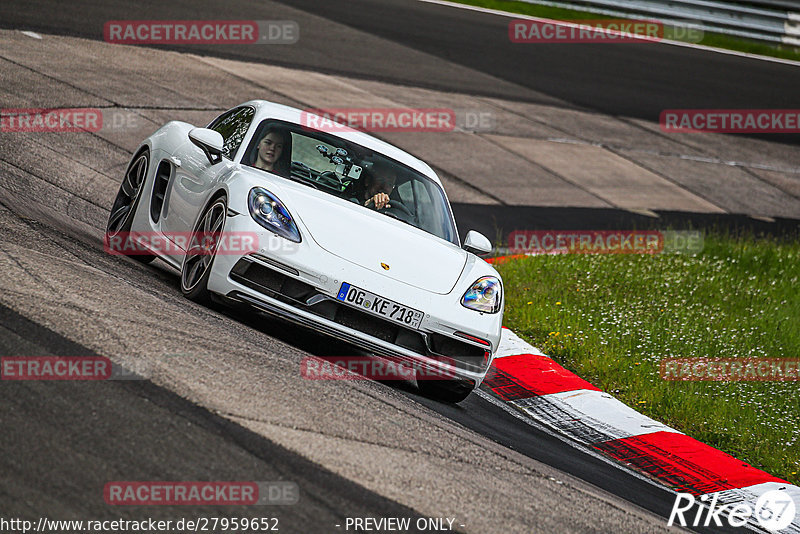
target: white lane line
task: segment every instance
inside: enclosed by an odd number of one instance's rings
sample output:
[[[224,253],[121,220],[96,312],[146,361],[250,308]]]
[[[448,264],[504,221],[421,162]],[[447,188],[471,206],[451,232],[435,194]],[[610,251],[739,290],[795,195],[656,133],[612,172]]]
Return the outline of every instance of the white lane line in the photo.
[[[545,23],[570,27],[579,27],[580,25],[568,22],[514,13],[498,10],[456,3],[444,0],[417,0],[422,2],[489,14],[518,19],[532,20]],[[795,66],[800,66],[800,61],[777,58],[718,48],[708,46],[665,39],[654,41],[651,39],[642,38],[643,41],[672,45],[729,55]]]

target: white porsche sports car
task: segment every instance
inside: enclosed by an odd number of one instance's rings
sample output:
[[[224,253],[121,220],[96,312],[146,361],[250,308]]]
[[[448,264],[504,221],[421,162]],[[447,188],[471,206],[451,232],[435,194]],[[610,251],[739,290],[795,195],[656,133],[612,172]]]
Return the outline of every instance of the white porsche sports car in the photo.
[[[246,303],[258,309],[346,341],[374,355],[442,373],[438,380],[416,380],[424,394],[454,403],[462,400],[483,381],[500,341],[504,300],[501,278],[492,266],[475,255],[492,252],[488,238],[472,230],[460,245],[454,218],[439,178],[427,164],[397,148],[360,131],[343,127],[330,132],[310,128],[304,111],[264,101],[250,101],[225,112],[203,129],[178,121],[169,122],[145,140],[133,155],[111,210],[105,239],[107,244],[137,242],[130,256],[146,263],[158,257],[181,271],[181,292],[191,300]]]

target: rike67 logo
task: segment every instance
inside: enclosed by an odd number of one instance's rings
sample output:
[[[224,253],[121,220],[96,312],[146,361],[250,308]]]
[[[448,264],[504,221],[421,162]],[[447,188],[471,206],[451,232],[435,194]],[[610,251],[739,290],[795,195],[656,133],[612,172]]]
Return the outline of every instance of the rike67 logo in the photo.
[[[719,494],[701,496],[699,503],[691,493],[678,493],[667,523],[667,527],[676,524],[682,526],[714,526],[723,527],[725,522],[732,527],[741,527],[753,522],[753,518],[763,528],[772,532],[777,532],[791,525],[796,515],[796,507],[792,496],[785,491],[773,490],[764,493],[758,499],[753,507],[748,502],[741,502],[734,504],[718,504]],[[692,511],[696,504],[696,511]]]

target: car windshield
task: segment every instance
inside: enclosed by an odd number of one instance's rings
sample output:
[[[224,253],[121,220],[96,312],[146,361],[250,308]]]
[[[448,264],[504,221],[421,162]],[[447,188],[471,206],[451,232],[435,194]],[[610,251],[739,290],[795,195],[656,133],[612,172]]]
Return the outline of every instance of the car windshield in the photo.
[[[418,228],[452,243],[458,244],[449,205],[440,186],[424,175],[383,155],[361,146],[329,134],[315,131],[281,121],[265,120],[259,125],[242,159],[243,164],[266,170],[324,192],[355,203]]]

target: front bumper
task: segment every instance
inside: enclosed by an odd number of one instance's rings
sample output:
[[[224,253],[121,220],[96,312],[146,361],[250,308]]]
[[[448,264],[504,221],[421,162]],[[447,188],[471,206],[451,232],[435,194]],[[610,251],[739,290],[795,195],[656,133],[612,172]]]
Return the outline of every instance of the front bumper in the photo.
[[[232,289],[224,294],[225,298],[246,303],[271,314],[337,338],[380,356],[406,362],[413,366],[468,382],[474,386],[479,385],[485,375],[491,360],[491,352],[484,347],[447,338],[436,332],[413,331],[347,305],[294,278],[267,267],[261,261],[245,258],[238,261],[228,276]],[[443,347],[451,349],[447,355]],[[448,347],[447,340],[453,343]]]
[[[485,377],[486,371],[480,372],[471,371],[447,364],[415,353],[383,341],[353,329],[344,328],[337,324],[317,316],[309,315],[301,311],[288,309],[267,298],[256,298],[243,293],[233,291],[225,297],[232,300],[247,303],[260,310],[281,318],[315,330],[358,347],[376,355],[398,361],[406,362],[410,368],[424,368],[431,376],[436,374],[467,383],[473,388],[478,387]]]
[[[316,330],[356,346],[376,355],[405,362],[413,367],[420,368],[467,383],[476,388],[482,382],[491,363],[493,351],[491,346],[487,347],[471,341],[459,339],[447,330],[443,332],[428,328],[412,330],[339,301],[333,296],[304,280],[293,267],[271,258],[250,255],[244,257],[216,256],[209,281],[209,290],[233,300],[245,303],[270,314]]]
[[[451,295],[418,294],[415,301],[410,295],[405,300],[397,298],[392,286],[400,283],[376,279],[374,274],[321,250],[308,240],[292,248],[290,253],[275,253],[279,249],[272,240],[286,241],[270,234],[264,236],[260,244],[268,243],[263,252],[244,256],[219,255],[215,258],[208,286],[209,290],[233,300],[246,303],[268,313],[324,333],[382,357],[398,360],[477,386],[481,383],[489,367],[499,339],[501,317],[479,314],[459,306],[457,300],[450,306],[453,315],[466,314],[473,324],[444,320],[427,311],[437,307],[430,301],[458,298]],[[413,330],[336,300],[335,295],[344,280],[357,286],[375,289],[383,295],[425,312],[425,316],[418,330]],[[232,216],[226,224],[226,231],[254,231],[246,217]],[[463,332],[489,341],[489,347],[455,336],[455,332]],[[324,274],[318,269],[310,269],[307,265],[325,265]]]

